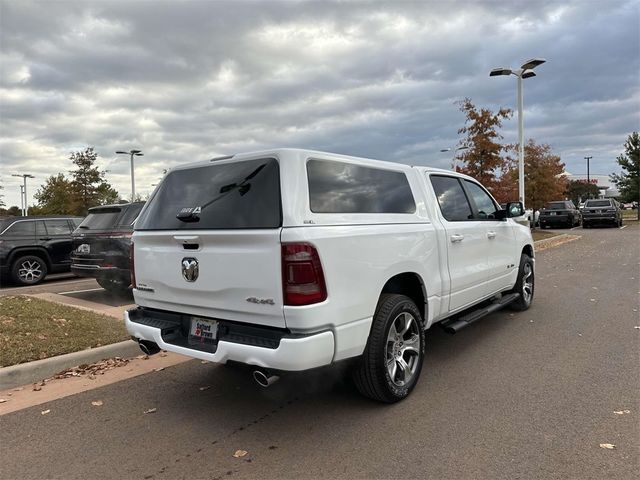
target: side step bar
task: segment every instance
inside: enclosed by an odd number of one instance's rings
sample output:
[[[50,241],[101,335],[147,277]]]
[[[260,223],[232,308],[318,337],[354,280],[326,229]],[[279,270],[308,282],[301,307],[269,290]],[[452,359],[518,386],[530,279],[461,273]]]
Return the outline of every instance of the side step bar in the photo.
[[[454,334],[462,329],[487,315],[503,308],[520,297],[520,293],[513,293],[504,295],[499,299],[486,307],[475,310],[463,316],[441,322],[441,325],[445,331],[450,334]]]

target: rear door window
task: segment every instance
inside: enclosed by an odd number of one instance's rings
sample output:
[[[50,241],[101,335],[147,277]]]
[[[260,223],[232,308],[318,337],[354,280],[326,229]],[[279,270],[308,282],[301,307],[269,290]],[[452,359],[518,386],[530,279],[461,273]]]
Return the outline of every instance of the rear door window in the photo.
[[[589,208],[596,207],[610,207],[611,205],[610,201],[608,200],[588,200],[585,206]]]
[[[47,231],[48,235],[70,235],[71,231],[68,221],[65,219],[53,219],[51,220],[46,220],[44,221]]]
[[[408,214],[415,213],[416,209],[415,202],[406,175],[402,172],[366,167],[350,163],[321,160],[309,160],[307,164],[310,210],[315,213],[393,213]]]
[[[211,164],[192,168],[171,171],[164,179],[136,222],[136,230],[250,229],[276,228],[282,225],[279,168],[278,162],[272,158]]]
[[[473,220],[473,215],[470,204],[462,187],[458,178],[446,176],[432,175],[431,182],[443,216],[447,221],[458,221]]]

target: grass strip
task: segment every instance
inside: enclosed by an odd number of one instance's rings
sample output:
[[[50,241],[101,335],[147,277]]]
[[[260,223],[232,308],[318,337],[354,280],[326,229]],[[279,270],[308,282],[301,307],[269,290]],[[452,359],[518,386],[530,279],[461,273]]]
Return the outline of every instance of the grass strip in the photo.
[[[0,300],[0,367],[18,364],[114,343],[125,340],[129,338],[123,322],[115,318],[85,310],[24,296],[2,296]]]

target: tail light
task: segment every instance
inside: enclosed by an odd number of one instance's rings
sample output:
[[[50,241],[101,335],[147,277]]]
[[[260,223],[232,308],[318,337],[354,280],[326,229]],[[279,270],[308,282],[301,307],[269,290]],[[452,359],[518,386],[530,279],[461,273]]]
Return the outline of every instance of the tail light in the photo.
[[[131,284],[133,289],[137,288],[136,284],[135,271],[134,247],[134,243],[132,241],[130,248],[130,266]]]
[[[282,245],[281,252],[284,305],[297,306],[314,304],[324,301],[327,297],[327,293],[324,276],[318,253],[315,247],[306,243],[288,243]]]

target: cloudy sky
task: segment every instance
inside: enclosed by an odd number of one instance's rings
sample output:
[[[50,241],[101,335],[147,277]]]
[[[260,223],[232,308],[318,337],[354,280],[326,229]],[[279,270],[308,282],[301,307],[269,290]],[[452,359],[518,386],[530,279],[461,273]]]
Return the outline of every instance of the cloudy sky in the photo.
[[[220,155],[279,146],[302,147],[415,164],[449,167],[452,155],[439,150],[456,145],[464,118],[454,103],[468,96],[480,107],[516,107],[516,77],[488,77],[493,67],[516,67],[531,57],[547,58],[535,78],[525,80],[525,136],[551,145],[573,173],[585,173],[584,155],[592,156],[591,173],[608,174],[616,169],[615,159],[629,133],[640,128],[640,1],[612,1],[354,2],[82,1],[46,1],[0,0],[0,177],[6,205],[20,205],[18,173],[34,173],[29,196],[49,175],[70,170],[69,152],[93,145],[100,155],[100,166],[123,196],[130,195],[128,158],[116,156],[115,150],[138,148],[145,152],[136,165],[137,191],[147,194],[167,166]],[[517,142],[516,116],[503,125],[504,142]]]

